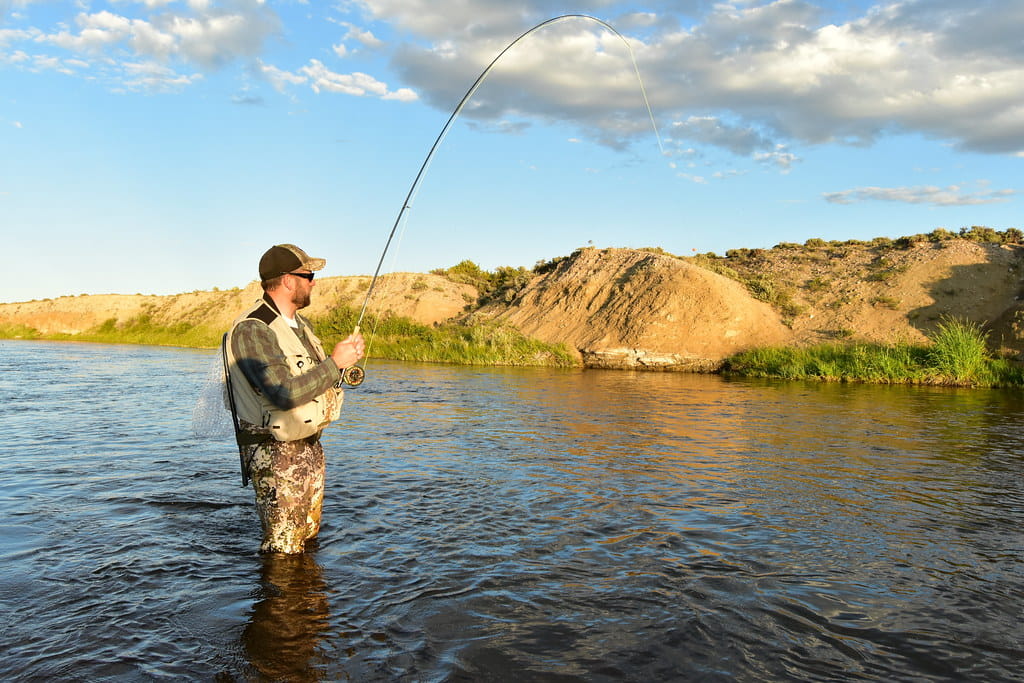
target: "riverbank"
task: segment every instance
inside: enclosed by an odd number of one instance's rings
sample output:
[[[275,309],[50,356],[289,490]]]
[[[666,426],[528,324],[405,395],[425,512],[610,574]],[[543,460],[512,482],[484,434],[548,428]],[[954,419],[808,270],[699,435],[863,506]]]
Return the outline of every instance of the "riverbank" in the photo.
[[[993,358],[988,347],[988,335],[976,324],[960,320],[946,320],[940,324],[929,345],[911,344],[886,345],[860,342],[830,343],[808,347],[762,348],[743,352],[727,360],[722,373],[736,376],[831,382],[852,382],[882,384],[914,384],[987,388],[1024,386],[1024,364],[1005,358]]]
[[[503,268],[488,274],[469,262],[428,274],[388,274],[379,282],[363,330],[377,329],[370,352],[373,357],[474,364],[549,365],[672,371],[767,373],[766,366],[786,367],[785,376],[799,363],[792,359],[818,346],[824,356],[838,356],[838,349],[887,349],[913,358],[929,347],[943,320],[959,320],[977,327],[994,362],[1017,357],[1024,351],[1024,308],[1021,304],[1021,234],[1013,229],[1002,232],[976,227],[955,234],[944,230],[893,240],[787,243],[765,250],[733,249],[723,257],[711,253],[683,258],[656,249],[583,249],[528,269]],[[243,288],[160,297],[144,295],[88,295],[0,305],[0,337],[215,346],[235,315],[261,294],[257,282]],[[345,336],[370,282],[367,276],[318,278],[313,304],[307,311],[327,341]],[[765,349],[789,349],[793,358],[752,370],[751,353]],[[807,376],[832,379],[818,359]],[[916,370],[903,380],[888,378],[884,381],[923,381]],[[837,376],[847,381],[858,377],[844,372]]]

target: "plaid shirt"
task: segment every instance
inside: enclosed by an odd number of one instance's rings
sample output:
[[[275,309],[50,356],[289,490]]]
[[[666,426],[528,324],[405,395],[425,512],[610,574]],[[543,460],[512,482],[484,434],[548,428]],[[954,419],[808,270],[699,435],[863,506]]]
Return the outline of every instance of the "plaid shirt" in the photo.
[[[273,331],[259,320],[248,319],[240,322],[232,335],[232,350],[240,368],[253,386],[257,388],[274,406],[282,410],[289,410],[308,402],[324,393],[340,380],[341,373],[330,358],[312,366],[306,372],[293,377]],[[303,318],[296,316],[300,327],[295,332],[312,357],[316,357],[304,333],[308,324]]]

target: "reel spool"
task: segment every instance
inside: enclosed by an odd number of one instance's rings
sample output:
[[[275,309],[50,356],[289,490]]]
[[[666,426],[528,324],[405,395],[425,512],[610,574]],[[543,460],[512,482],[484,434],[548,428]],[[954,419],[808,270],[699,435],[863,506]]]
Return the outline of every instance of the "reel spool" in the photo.
[[[353,387],[357,387],[364,382],[366,374],[364,368],[358,365],[354,365],[345,369],[342,374],[341,383]]]

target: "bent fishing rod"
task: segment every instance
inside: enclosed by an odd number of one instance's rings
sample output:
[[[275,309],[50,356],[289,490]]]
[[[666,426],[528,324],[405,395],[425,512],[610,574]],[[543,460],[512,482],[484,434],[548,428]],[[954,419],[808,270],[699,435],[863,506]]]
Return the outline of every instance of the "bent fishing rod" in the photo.
[[[432,145],[412,183],[388,236],[361,307],[354,330],[359,332],[370,300],[376,285],[384,260],[406,212],[410,209],[420,183],[430,165],[433,157],[466,104],[481,85],[494,66],[509,50],[526,37],[539,30],[552,24],[572,19],[582,19],[595,22],[609,31],[621,40],[628,50],[643,100],[657,140],[660,153],[664,155],[662,144],[633,51],[627,40],[613,26],[598,18],[584,14],[566,14],[549,19],[536,25],[523,33],[501,50],[480,74],[456,106]],[[365,378],[365,366],[357,364],[345,370],[340,381],[353,387],[361,385]]]

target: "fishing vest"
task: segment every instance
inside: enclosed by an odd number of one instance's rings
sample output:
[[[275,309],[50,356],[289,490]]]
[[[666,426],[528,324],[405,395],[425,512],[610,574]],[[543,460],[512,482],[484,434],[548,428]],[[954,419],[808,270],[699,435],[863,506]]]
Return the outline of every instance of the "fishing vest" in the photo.
[[[258,388],[253,386],[238,365],[232,347],[232,337],[239,323],[248,319],[254,319],[268,325],[285,357],[292,376],[300,375],[314,365],[325,361],[327,357],[320,341],[313,333],[307,321],[296,315],[315,354],[310,357],[310,352],[299,338],[296,330],[265,300],[261,300],[235,320],[224,341],[224,350],[236,416],[255,428],[256,436],[267,435],[278,441],[292,441],[313,436],[339,417],[344,395],[343,390],[335,386],[308,402],[289,410],[283,410],[273,405]]]

